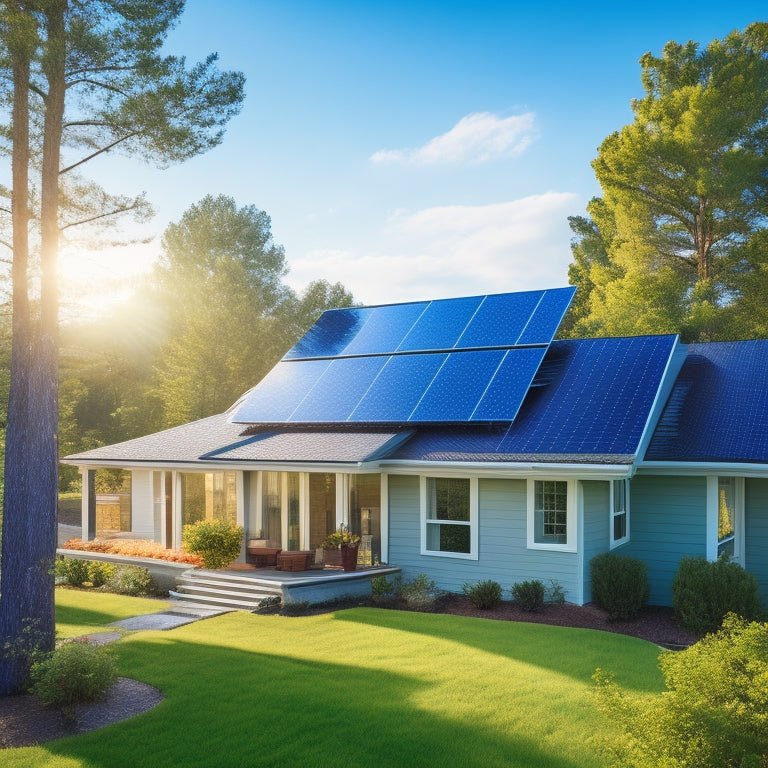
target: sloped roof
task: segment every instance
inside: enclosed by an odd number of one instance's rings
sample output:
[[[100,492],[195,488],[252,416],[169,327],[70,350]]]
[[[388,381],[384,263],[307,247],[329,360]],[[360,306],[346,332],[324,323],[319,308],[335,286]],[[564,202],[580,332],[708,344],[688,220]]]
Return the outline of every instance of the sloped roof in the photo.
[[[676,336],[645,336],[627,338],[567,340],[553,342],[514,422],[483,429],[479,427],[419,429],[411,440],[388,458],[433,461],[487,461],[619,464],[632,462],[638,450],[676,343]]]
[[[695,344],[689,346],[687,356],[645,456],[647,461],[768,463],[768,340],[760,340]]]

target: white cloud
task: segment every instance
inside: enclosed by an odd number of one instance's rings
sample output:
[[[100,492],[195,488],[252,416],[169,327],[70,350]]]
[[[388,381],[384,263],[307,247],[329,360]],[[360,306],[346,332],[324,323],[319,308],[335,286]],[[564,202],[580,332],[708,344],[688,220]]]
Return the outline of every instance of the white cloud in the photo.
[[[450,131],[434,138],[421,147],[397,150],[381,150],[373,154],[370,159],[374,164],[395,164],[426,165],[470,163],[479,164],[496,158],[513,157],[521,154],[535,138],[534,114],[530,113],[504,118],[487,112],[469,114],[461,119]]]
[[[390,218],[377,238],[376,248],[315,251],[300,259],[291,259],[288,282],[298,290],[312,279],[320,277],[333,281],[339,280],[361,301],[367,304],[557,287],[567,285],[567,268],[571,259],[567,216],[579,207],[577,194],[549,192],[508,202],[484,206],[448,206],[434,207],[410,214],[401,211]]]

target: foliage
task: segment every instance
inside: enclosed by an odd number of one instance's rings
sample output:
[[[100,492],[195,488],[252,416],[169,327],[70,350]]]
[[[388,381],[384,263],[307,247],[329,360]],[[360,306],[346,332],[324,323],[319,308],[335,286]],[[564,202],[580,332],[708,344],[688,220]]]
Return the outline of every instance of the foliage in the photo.
[[[264,612],[273,612],[279,609],[282,605],[282,600],[280,596],[274,595],[261,599],[258,604],[258,610]]]
[[[147,569],[140,566],[130,565],[120,565],[115,568],[113,573],[105,584],[106,590],[119,594],[135,596],[147,594],[153,591],[153,581],[150,573]]]
[[[69,585],[78,587],[83,585],[86,582],[90,581],[88,561],[62,557],[57,557],[55,564],[55,574],[57,578],[65,581]]]
[[[88,642],[68,641],[59,646],[44,660],[33,665],[31,669],[32,691],[45,706],[54,707],[65,707],[102,698],[117,679],[115,663],[108,648],[90,645]]]
[[[546,589],[545,602],[554,605],[560,605],[565,603],[565,593],[562,586],[556,580],[552,579],[550,582],[550,586]]]
[[[607,716],[620,724],[625,732],[624,738],[603,742],[602,747],[616,760],[611,764],[636,768],[663,766],[670,768],[759,768],[768,762],[768,624],[744,621],[729,613],[719,631],[678,653],[664,653],[658,658],[668,690],[654,697],[629,697],[621,692],[612,676],[598,669],[595,675],[597,703]]]
[[[604,195],[588,204],[589,217],[573,217],[570,222],[574,237],[570,281],[581,289],[563,331],[567,335],[619,335],[680,332],[685,341],[702,341],[765,335],[765,304],[755,300],[767,290],[764,250],[753,243],[764,241],[768,210],[764,189],[768,162],[765,129],[768,110],[768,24],[760,21],[702,48],[695,42],[665,44],[661,57],[647,53],[640,58],[645,96],[632,102],[635,121],[605,138],[592,165]],[[744,312],[748,305],[758,312]]]
[[[703,558],[683,558],[672,582],[673,606],[678,620],[688,629],[700,635],[716,631],[727,614],[731,612],[748,620],[758,619],[762,612],[758,593],[759,587],[756,577],[724,555],[712,563]]]
[[[398,573],[390,579],[386,576],[382,575],[371,579],[371,592],[374,602],[381,602],[390,599],[396,599],[400,597],[402,593],[402,576]]]
[[[164,548],[161,544],[147,540],[131,539],[96,539],[89,541],[84,541],[80,539],[70,539],[63,545],[64,549],[79,551],[95,552],[136,557],[143,557],[171,562],[186,563],[197,566],[202,565],[202,560],[198,555],[180,552],[172,549]]]
[[[511,591],[513,599],[524,611],[535,611],[540,609],[544,604],[545,590],[543,582],[539,580],[527,580],[513,584]]]
[[[497,582],[489,579],[473,583],[465,583],[463,586],[463,592],[477,608],[484,610],[492,609],[498,606],[502,599],[502,586]]]
[[[94,588],[98,588],[103,586],[115,578],[116,572],[116,566],[110,563],[97,560],[91,560],[88,565],[88,579]]]
[[[323,548],[332,549],[356,547],[360,540],[360,536],[350,532],[348,526],[341,524],[338,529],[329,534],[322,544]]]
[[[435,582],[422,573],[417,575],[413,580],[402,584],[401,593],[405,599],[408,606],[420,610],[429,609],[434,605],[437,598],[437,594]]]
[[[590,562],[592,594],[593,600],[602,608],[607,611],[611,620],[626,620],[635,617],[647,602],[649,590],[646,564],[638,559],[618,555],[609,552],[595,556]]]
[[[182,533],[182,547],[184,551],[193,553],[201,557],[204,567],[210,569],[224,568],[238,558],[241,551],[244,533],[243,527],[222,519],[202,520],[192,525],[185,526]]]

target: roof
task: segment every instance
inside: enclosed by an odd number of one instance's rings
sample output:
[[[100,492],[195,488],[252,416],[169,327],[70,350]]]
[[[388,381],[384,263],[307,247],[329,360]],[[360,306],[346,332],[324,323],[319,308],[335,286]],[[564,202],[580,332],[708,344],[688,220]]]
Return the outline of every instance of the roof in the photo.
[[[693,344],[688,347],[688,354],[645,456],[646,461],[703,462],[768,463],[768,339],[760,340]]]
[[[554,341],[551,346],[514,422],[485,429],[479,427],[419,429],[411,440],[389,458],[432,461],[472,461],[616,464],[628,464],[634,460],[653,411],[665,372],[676,347],[676,336],[644,336],[642,337]]]

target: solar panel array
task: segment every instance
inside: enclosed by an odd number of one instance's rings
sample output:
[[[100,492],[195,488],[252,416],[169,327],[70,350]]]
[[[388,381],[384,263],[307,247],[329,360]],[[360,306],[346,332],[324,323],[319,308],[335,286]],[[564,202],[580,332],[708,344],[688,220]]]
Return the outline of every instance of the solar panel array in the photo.
[[[570,288],[326,311],[274,369],[245,396],[232,417],[232,422],[277,424],[493,422],[513,420],[576,290]]]

